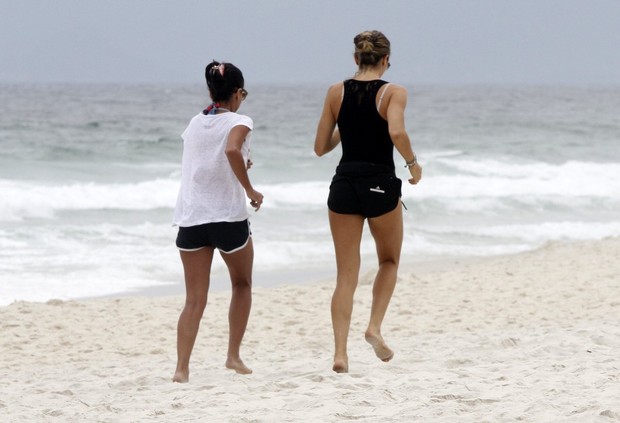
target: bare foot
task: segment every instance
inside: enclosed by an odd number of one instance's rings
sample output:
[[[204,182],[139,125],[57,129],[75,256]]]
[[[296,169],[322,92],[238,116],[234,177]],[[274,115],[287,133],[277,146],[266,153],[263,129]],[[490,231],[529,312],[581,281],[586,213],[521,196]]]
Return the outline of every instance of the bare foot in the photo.
[[[381,360],[385,362],[389,361],[394,357],[394,353],[386,344],[381,335],[371,335],[367,333],[365,336],[365,339],[373,348],[377,357]]]
[[[348,373],[348,364],[346,360],[340,359],[334,359],[334,363],[332,368],[334,372],[339,373]]]
[[[236,373],[241,374],[251,374],[252,370],[246,366],[245,365],[242,361],[241,359],[236,359],[228,358],[226,362],[225,366],[229,369],[235,370]]]
[[[172,381],[178,383],[188,383],[189,379],[189,372],[187,371],[181,371],[177,370],[174,375]]]

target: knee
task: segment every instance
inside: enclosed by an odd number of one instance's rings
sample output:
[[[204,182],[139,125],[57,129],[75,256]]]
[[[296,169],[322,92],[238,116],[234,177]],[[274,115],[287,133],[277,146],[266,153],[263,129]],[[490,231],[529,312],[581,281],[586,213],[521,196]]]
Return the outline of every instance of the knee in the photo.
[[[241,277],[243,278],[233,278],[231,279],[232,287],[233,290],[247,290],[251,289],[252,283],[251,278]]]
[[[337,280],[336,287],[334,292],[337,296],[339,294],[352,297],[356,290],[358,283],[358,278],[356,275],[352,275],[345,277],[338,275]]]
[[[379,260],[379,267],[385,269],[397,269],[399,264],[399,259],[396,257],[387,257],[389,258],[384,258]]]
[[[190,312],[193,313],[197,313],[201,314],[203,313],[207,303],[207,299],[187,298],[185,304],[185,309]]]

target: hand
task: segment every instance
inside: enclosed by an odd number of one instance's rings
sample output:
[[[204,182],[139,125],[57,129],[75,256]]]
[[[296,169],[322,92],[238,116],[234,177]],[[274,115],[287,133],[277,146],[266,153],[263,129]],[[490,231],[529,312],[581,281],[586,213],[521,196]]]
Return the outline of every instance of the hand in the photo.
[[[263,202],[263,198],[264,198],[263,194],[253,189],[245,192],[250,201],[250,205],[257,211],[259,210]]]
[[[422,167],[418,164],[420,163],[417,163],[413,166],[409,167],[410,175],[411,173],[411,178],[408,180],[410,184],[416,184],[421,180],[422,176]]]

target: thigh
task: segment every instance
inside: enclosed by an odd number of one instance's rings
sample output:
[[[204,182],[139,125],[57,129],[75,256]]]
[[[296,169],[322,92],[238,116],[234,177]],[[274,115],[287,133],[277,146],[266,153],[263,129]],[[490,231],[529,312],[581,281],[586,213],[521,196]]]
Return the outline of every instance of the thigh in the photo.
[[[378,259],[380,263],[384,261],[390,261],[399,262],[403,238],[403,226],[402,207],[398,205],[395,209],[378,217],[368,219],[370,231],[375,241]]]
[[[360,261],[360,246],[365,218],[361,215],[349,214],[340,214],[329,210],[329,215],[330,227],[334,244],[337,266],[339,272],[348,270],[353,271],[359,271]]]
[[[213,247],[206,247],[196,251],[180,251],[180,255],[184,270],[186,290],[188,299],[195,299],[206,294],[209,288],[210,274],[214,251]]]
[[[252,238],[250,237],[247,242],[247,243],[243,248],[231,253],[226,253],[220,250],[220,254],[227,267],[233,284],[242,281],[244,281],[251,284],[254,253]]]

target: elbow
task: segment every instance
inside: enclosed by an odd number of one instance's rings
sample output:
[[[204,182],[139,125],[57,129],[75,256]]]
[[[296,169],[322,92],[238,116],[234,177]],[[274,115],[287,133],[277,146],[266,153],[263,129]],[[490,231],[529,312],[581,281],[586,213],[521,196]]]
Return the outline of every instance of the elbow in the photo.
[[[314,149],[314,153],[319,157],[320,157],[326,154],[328,151],[324,143],[319,142],[318,140],[319,139],[315,140]]]
[[[241,154],[240,150],[236,148],[232,147],[227,147],[224,152],[227,158],[230,159],[240,154]]]
[[[403,138],[404,137],[408,136],[407,135],[406,131],[402,129],[392,129],[394,130],[389,130],[389,134],[391,139],[394,141],[396,141]]]

